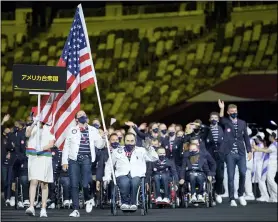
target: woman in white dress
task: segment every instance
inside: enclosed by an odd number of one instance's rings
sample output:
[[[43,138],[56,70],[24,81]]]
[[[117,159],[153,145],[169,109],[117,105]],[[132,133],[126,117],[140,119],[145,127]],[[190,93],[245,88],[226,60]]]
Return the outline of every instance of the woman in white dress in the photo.
[[[40,217],[47,217],[46,208],[46,204],[48,196],[48,184],[53,182],[52,154],[50,149],[54,146],[55,138],[50,132],[50,127],[40,122],[40,129],[39,145],[37,139],[38,128],[36,122],[39,120],[35,120],[33,124],[26,129],[26,137],[29,138],[28,145],[26,149],[26,154],[28,157],[28,176],[30,183],[29,193],[30,203],[30,207],[26,210],[26,214],[33,216],[35,216],[34,202],[36,193],[36,189],[39,181],[41,186],[42,192],[42,206],[40,214]]]
[[[268,190],[270,198],[269,197],[268,202],[278,203],[277,202],[277,185],[275,181],[275,177],[277,170],[277,130],[273,131],[269,129],[266,129],[266,130],[269,134],[269,140],[271,143],[269,147],[267,148],[258,148],[260,147],[254,145],[253,147],[256,151],[257,152],[262,152],[268,155],[268,162],[267,166],[266,179]]]

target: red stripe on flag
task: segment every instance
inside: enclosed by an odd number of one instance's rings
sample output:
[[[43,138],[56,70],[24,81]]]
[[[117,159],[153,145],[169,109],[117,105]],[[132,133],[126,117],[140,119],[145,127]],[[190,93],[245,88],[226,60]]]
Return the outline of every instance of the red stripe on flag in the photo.
[[[81,77],[86,74],[92,71],[92,66],[90,65],[88,66],[87,66],[81,70],[80,69],[80,73]]]
[[[85,89],[86,88],[93,84],[94,84],[94,78],[91,78],[81,83],[81,90]]]
[[[83,55],[79,58],[79,63],[81,64],[83,62],[90,59],[89,53],[87,53]]]

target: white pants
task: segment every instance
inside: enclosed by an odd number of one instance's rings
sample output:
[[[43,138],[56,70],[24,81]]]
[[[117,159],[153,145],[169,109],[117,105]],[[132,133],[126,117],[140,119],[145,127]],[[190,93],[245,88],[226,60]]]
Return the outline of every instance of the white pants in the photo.
[[[267,185],[270,196],[270,199],[273,201],[277,201],[277,185],[275,181],[275,178],[277,170],[277,161],[269,161],[268,168],[267,176],[266,181],[267,179]]]
[[[261,195],[261,198],[269,200],[267,199],[269,199],[269,195],[267,191],[266,182],[266,177],[264,180],[261,176],[263,165],[263,161],[259,160],[261,161],[257,161],[257,165],[255,175],[256,173],[256,177],[258,181],[258,184]]]
[[[248,161],[247,159],[247,169],[246,173],[245,188],[245,195],[248,196],[252,197],[254,196],[252,186],[252,174],[253,160]]]

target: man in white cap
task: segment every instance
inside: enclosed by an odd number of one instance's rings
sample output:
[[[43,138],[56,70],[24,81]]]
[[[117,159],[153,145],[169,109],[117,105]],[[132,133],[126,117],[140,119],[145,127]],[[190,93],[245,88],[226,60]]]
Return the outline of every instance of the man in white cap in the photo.
[[[268,198],[268,202],[278,203],[277,202],[277,185],[275,181],[275,177],[277,170],[277,134],[278,134],[277,130],[274,130],[266,129],[269,135],[269,140],[272,144],[267,148],[261,148],[255,145],[252,147],[254,148],[256,152],[262,152],[266,155],[266,159],[268,159],[267,169],[266,178],[268,189],[270,196],[269,200]]]

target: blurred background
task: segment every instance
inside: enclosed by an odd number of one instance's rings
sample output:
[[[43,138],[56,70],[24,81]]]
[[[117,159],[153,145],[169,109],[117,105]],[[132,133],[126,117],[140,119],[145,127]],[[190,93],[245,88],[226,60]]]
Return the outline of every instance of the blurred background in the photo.
[[[154,121],[185,124],[198,118],[207,124],[210,111],[220,111],[217,102],[219,98],[228,103],[238,104],[239,117],[250,123],[255,123],[260,127],[269,127],[271,118],[277,122],[277,2],[235,2],[133,2],[97,2],[82,2],[86,22],[105,116],[108,124],[112,116],[117,119],[117,125],[122,126],[124,121],[131,120],[137,123]],[[12,92],[12,64],[38,64],[55,66],[61,55],[78,2],[1,2],[1,7],[1,116],[8,113],[15,119],[25,119],[29,114],[32,106],[37,106],[37,97],[24,92]],[[99,109],[94,87],[90,87],[82,92],[81,102],[90,119],[99,116]]]

